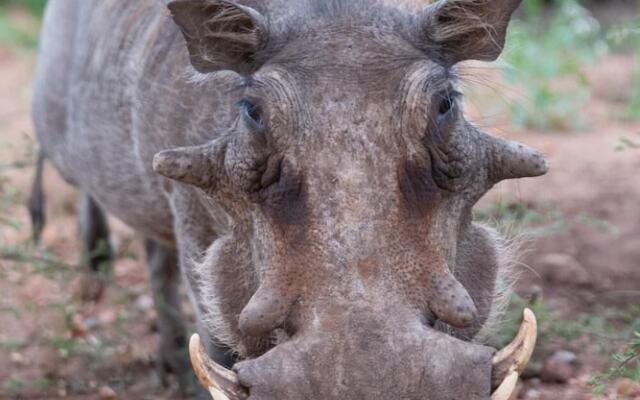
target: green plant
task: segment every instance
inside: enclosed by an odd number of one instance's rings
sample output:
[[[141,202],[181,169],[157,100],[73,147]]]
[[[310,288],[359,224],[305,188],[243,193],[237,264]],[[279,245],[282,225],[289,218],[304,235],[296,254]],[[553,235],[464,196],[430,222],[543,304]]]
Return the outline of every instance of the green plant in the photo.
[[[474,218],[479,221],[496,227],[500,230],[506,230],[509,236],[525,233],[527,238],[547,235],[551,233],[564,230],[568,221],[565,215],[559,210],[555,208],[546,206],[542,207],[533,204],[509,201],[497,201],[484,208],[474,209]]]
[[[37,47],[40,25],[40,21],[43,11],[45,0],[0,0],[0,42],[20,50],[33,50]]]
[[[613,308],[599,307],[588,312],[577,313],[570,315],[561,315],[540,297],[528,300],[514,294],[511,299],[503,320],[503,324],[489,343],[498,348],[505,346],[515,335],[519,327],[523,308],[527,307],[532,309],[538,320],[538,341],[537,348],[541,348],[550,343],[563,343],[567,346],[571,343],[582,342],[581,338],[588,337],[590,342],[598,343],[601,353],[606,354],[611,354],[611,366],[602,373],[595,376],[589,382],[595,394],[601,395],[613,381],[619,378],[627,378],[640,382],[640,305],[635,304],[625,308],[617,307]]]
[[[640,59],[636,54],[636,61],[633,79],[632,89],[631,96],[627,109],[625,117],[631,120],[640,120]],[[640,45],[639,43],[637,52],[640,52]],[[640,39],[638,41],[640,44]]]
[[[10,378],[4,382],[3,387],[6,391],[12,394],[15,394],[20,392],[24,390],[26,386],[26,385],[24,381],[16,377],[12,377]]]
[[[579,213],[576,218],[577,222],[581,223],[581,224],[591,228],[595,231],[603,233],[612,234],[616,235],[619,234],[619,228],[611,223],[610,222],[587,213]]]
[[[622,351],[616,353],[611,357],[614,364],[605,372],[592,378],[589,383],[592,387],[595,394],[603,394],[608,384],[618,378],[628,378],[640,382],[640,331],[635,331],[631,339]]]
[[[544,236],[564,231],[569,227],[577,224],[588,227],[596,232],[613,235],[619,234],[619,228],[611,222],[585,212],[574,214],[568,214],[550,205],[541,206],[527,203],[508,201],[497,201],[483,208],[474,209],[474,218],[479,221],[498,228],[499,230],[506,231],[507,236],[517,236],[523,232],[525,238],[530,238]]]
[[[20,224],[12,218],[9,217],[9,208],[18,203],[19,201],[20,193],[9,186],[10,182],[8,178],[2,174],[5,167],[0,164],[0,227],[4,226],[8,226],[14,229],[20,229]]]
[[[48,378],[44,377],[45,378],[39,378],[35,380],[32,382],[32,386],[33,386],[40,390],[45,390],[50,387],[54,384],[54,381]]]
[[[37,273],[50,278],[54,278],[58,277],[62,279],[67,279],[69,275],[74,273],[79,267],[62,262],[46,252],[40,255],[35,253],[30,244],[14,245],[0,246],[0,261],[10,261],[16,264],[16,266],[22,266],[32,268],[32,272]]]
[[[46,390],[54,384],[54,381],[50,379],[45,377],[36,379],[31,381],[26,381],[22,379],[15,377],[11,377],[6,381],[4,382],[3,387],[9,394],[17,395],[17,398],[23,398],[18,395],[26,390],[31,389]]]
[[[640,57],[637,55],[640,54],[640,17],[633,21],[623,24],[617,25],[610,29],[607,34],[607,38],[611,46],[617,49],[628,50],[635,53],[635,62],[630,95],[629,102],[625,111],[622,116],[625,120],[640,120]]]
[[[22,350],[26,345],[26,343],[20,341],[14,340],[6,340],[4,341],[0,341],[0,350],[7,352],[11,352],[18,351]]]
[[[531,309],[536,316],[538,323],[538,344],[541,346],[550,341],[558,339],[572,340],[577,338],[584,334],[586,329],[593,328],[602,325],[602,320],[587,314],[577,316],[573,319],[563,318],[553,311],[546,302],[539,298],[529,301],[515,294],[511,297],[511,300],[503,321],[505,321],[498,334],[492,341],[498,348],[503,347],[513,339],[519,328],[522,314],[522,310],[526,307]]]
[[[508,66],[505,70],[505,76],[508,82],[523,90],[525,99],[513,102],[509,106],[515,123],[519,126],[543,130],[557,129],[570,130],[578,130],[586,126],[587,122],[580,111],[590,96],[590,85],[582,67],[598,60],[607,50],[606,41],[602,39],[600,26],[590,13],[575,0],[558,0],[550,16],[544,10],[542,0],[526,1],[521,17],[514,20],[510,28],[508,41],[509,46],[503,57]]]
[[[26,9],[35,16],[42,17],[44,10],[47,0],[0,0],[0,8],[13,7],[21,7]]]
[[[634,149],[640,149],[640,141],[631,139],[626,137],[622,137],[620,138],[619,139],[619,143],[615,146],[615,151],[622,151]]]
[[[475,217],[483,221],[502,221],[517,222],[527,226],[534,224],[544,222],[545,218],[545,214],[538,211],[530,204],[518,202],[509,202],[499,201],[491,204],[489,207],[480,210],[476,210]]]
[[[506,312],[503,325],[492,342],[497,347],[506,345],[516,334],[520,324],[523,308],[528,307],[533,311],[538,321],[538,342],[540,346],[552,341],[561,340],[570,342],[584,336],[589,336],[598,341],[603,352],[611,353],[615,347],[619,347],[620,343],[626,343],[636,330],[640,329],[640,306],[635,305],[624,309],[600,307],[590,312],[577,313],[569,317],[559,314],[543,299],[539,297],[529,300],[513,294]]]

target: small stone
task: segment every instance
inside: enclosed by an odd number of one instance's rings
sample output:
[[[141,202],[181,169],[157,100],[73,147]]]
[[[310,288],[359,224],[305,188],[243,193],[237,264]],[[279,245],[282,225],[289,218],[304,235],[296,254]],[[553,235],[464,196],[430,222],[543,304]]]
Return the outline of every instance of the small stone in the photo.
[[[88,330],[92,330],[97,328],[100,324],[100,322],[97,318],[93,317],[89,317],[84,320],[84,323]]]
[[[99,313],[97,318],[101,326],[107,326],[112,324],[117,320],[117,316],[116,312],[112,309],[108,308],[101,311]]]
[[[86,338],[87,343],[95,347],[98,347],[102,345],[102,341],[95,335],[88,335]]]
[[[554,383],[567,383],[574,375],[574,368],[577,361],[577,357],[573,352],[562,350],[554,352],[545,362],[541,374],[541,378],[543,382]]]
[[[536,264],[536,269],[544,279],[550,282],[558,284],[575,284],[584,285],[589,283],[589,274],[579,261],[571,255],[562,253],[549,253],[541,257]]]
[[[526,380],[530,380],[537,379],[540,375],[543,368],[543,363],[537,360],[533,360],[528,363],[523,372],[522,378]]]
[[[25,360],[23,355],[17,352],[12,352],[10,355],[10,359],[12,363],[19,365],[23,365],[25,364]]]
[[[60,380],[57,385],[57,389],[56,390],[58,397],[62,398],[66,398],[68,393],[67,392],[67,385],[65,381],[61,380]]]
[[[533,378],[528,381],[532,386],[540,386],[542,383],[541,379],[537,378]]]
[[[113,399],[117,397],[117,395],[115,391],[109,387],[107,386],[101,386],[99,390],[99,397],[102,399]]]
[[[569,363],[573,364],[577,362],[577,358],[576,354],[570,351],[562,350],[557,350],[552,356],[553,359],[562,362]]]
[[[541,394],[539,390],[534,389],[530,389],[526,391],[524,398],[527,399],[539,399],[541,396]]]
[[[78,314],[74,314],[72,317],[71,322],[69,327],[72,338],[85,338],[89,330],[81,316]]]
[[[151,310],[154,306],[153,300],[151,296],[147,295],[142,295],[137,298],[137,299],[135,303],[137,309],[141,311],[146,311]]]
[[[619,379],[616,383],[616,389],[617,393],[620,397],[627,398],[631,397],[632,398],[636,398],[636,396],[640,396],[640,383],[633,380],[626,378],[622,378],[624,379]]]

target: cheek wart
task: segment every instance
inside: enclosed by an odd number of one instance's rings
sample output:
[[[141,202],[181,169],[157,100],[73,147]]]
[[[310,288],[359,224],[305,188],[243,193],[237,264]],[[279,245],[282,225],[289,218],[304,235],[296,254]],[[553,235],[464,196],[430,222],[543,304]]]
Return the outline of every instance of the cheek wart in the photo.
[[[401,204],[401,208],[405,210],[409,217],[417,218],[426,216],[434,209],[442,196],[442,192],[434,180],[429,168],[412,161],[405,161],[400,164],[397,172]]]

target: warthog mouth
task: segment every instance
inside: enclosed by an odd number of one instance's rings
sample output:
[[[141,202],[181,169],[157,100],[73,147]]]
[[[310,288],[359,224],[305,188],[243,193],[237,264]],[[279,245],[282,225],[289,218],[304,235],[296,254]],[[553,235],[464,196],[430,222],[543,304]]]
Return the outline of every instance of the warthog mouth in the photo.
[[[508,400],[512,395],[515,389],[520,375],[524,370],[529,361],[535,347],[537,336],[537,322],[534,313],[529,309],[524,309],[523,318],[518,334],[511,343],[496,353],[492,361],[492,371],[491,375],[493,391],[490,400]],[[236,373],[221,366],[210,359],[203,347],[197,334],[194,334],[191,338],[189,346],[190,358],[195,372],[202,385],[208,390],[214,400],[246,400],[249,396],[249,390],[241,385]]]

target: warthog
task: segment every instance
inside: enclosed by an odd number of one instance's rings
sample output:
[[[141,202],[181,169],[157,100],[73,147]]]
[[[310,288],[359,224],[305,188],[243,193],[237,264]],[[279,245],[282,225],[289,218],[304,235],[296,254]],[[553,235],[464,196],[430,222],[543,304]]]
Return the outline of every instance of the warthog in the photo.
[[[492,361],[495,350],[473,342],[495,311],[496,283],[501,265],[501,239],[491,230],[472,222],[472,206],[499,180],[543,175],[548,168],[543,157],[532,149],[488,135],[464,119],[455,66],[465,60],[494,60],[501,53],[509,20],[521,0],[442,0],[431,6],[383,0],[243,0],[236,3],[225,0],[50,0],[46,13],[35,89],[34,122],[44,156],[83,193],[81,216],[86,256],[109,234],[102,209],[124,221],[146,238],[154,298],[159,302],[160,366],[182,375],[189,370],[184,348],[186,341],[178,294],[179,276],[186,277],[207,356],[235,371],[223,371],[215,393],[222,398],[235,396],[261,400],[292,399],[488,399],[496,385],[514,372],[514,348]],[[103,259],[86,258],[94,270]],[[33,209],[36,222],[41,222],[38,206]],[[37,181],[33,204],[39,204]]]

